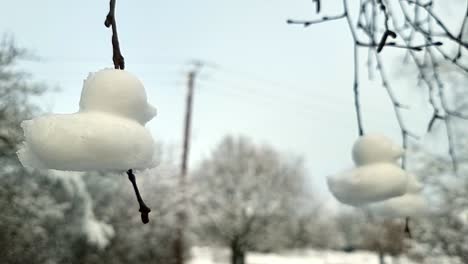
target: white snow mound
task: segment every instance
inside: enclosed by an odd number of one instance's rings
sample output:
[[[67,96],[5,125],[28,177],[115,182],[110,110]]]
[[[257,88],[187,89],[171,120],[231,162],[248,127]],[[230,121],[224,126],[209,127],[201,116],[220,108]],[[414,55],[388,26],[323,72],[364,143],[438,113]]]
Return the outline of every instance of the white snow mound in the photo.
[[[17,153],[20,161],[25,167],[74,171],[103,170],[120,170],[152,168],[156,165],[154,154],[154,142],[150,133],[143,125],[156,115],[156,109],[148,104],[146,95],[143,85],[134,76],[123,70],[106,69],[90,75],[84,83],[80,103],[80,111],[73,114],[54,114],[33,119],[22,122],[25,139]]]
[[[423,217],[429,214],[430,211],[426,200],[423,195],[416,193],[408,193],[402,196],[389,199],[382,202],[374,203],[369,205],[367,209],[368,209],[376,215],[385,218],[392,218],[409,217],[414,218]]]
[[[384,135],[378,134],[368,134],[363,136],[362,136],[357,140],[353,146],[352,155],[356,166],[360,166],[377,162],[388,162],[395,163],[404,154],[404,150],[400,146],[396,144],[390,139]]]
[[[94,73],[90,73],[88,77],[84,82],[80,100],[80,112],[87,111],[99,111],[106,112],[139,121],[143,125],[150,120],[156,115],[156,108],[148,104],[145,90],[142,83],[134,76],[127,71],[111,69],[105,69]]]
[[[53,115],[37,118],[33,120],[23,121],[22,126],[25,133],[25,142],[18,152],[18,156],[23,166],[42,169],[50,169],[76,171],[99,170],[126,170],[131,168],[138,169],[151,168],[153,164],[154,143],[149,131],[135,121],[97,112],[89,112],[89,113]]]
[[[408,176],[406,172],[394,164],[390,163],[376,163],[369,165],[355,168],[327,178],[328,187],[332,194],[342,203],[354,206],[361,206],[369,203],[381,201],[406,194],[408,183]]]
[[[423,184],[419,181],[418,180],[414,174],[409,173],[408,175],[408,179],[407,192],[408,193],[416,194],[421,192],[423,188]]]
[[[65,214],[66,216],[65,221],[70,224],[70,230],[84,236],[89,244],[94,246],[99,249],[103,249],[108,245],[115,234],[114,228],[111,225],[97,219],[93,210],[93,201],[83,177],[84,174],[80,172],[69,172],[53,170],[50,170],[48,175],[60,181],[64,189],[66,197],[69,202],[69,211]]]
[[[95,245],[99,249],[104,249],[108,245],[110,241],[114,236],[115,232],[112,226],[108,224],[98,221],[95,219],[86,219],[88,220],[84,223],[85,233],[87,237],[88,243]]]

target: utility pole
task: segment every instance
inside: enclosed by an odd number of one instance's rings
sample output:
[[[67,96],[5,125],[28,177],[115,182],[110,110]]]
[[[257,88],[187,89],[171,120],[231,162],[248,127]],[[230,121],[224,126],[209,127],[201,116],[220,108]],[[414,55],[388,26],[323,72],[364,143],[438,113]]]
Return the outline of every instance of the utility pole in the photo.
[[[180,178],[179,181],[179,189],[182,196],[181,206],[177,208],[177,223],[176,238],[174,242],[174,248],[175,264],[184,264],[186,255],[185,252],[186,246],[185,231],[187,224],[187,182],[188,160],[190,148],[191,122],[192,122],[193,96],[194,92],[195,80],[202,66],[202,62],[196,61],[193,63],[194,67],[188,74],[187,85],[186,106],[183,136],[183,147]]]

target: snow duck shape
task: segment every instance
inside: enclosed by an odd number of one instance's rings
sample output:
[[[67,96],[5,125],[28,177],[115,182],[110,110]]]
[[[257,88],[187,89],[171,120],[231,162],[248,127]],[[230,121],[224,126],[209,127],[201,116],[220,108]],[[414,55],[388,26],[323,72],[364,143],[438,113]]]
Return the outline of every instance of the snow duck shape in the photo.
[[[17,154],[22,165],[26,167],[42,169],[51,169],[73,171],[142,169],[154,167],[154,142],[150,132],[143,126],[156,115],[156,109],[148,103],[146,93],[142,83],[134,76],[125,70],[104,69],[88,76],[83,85],[80,102],[80,109],[77,113],[69,114],[54,114],[23,121],[21,125],[24,131],[25,139]]]
[[[408,186],[408,174],[395,163],[404,154],[403,149],[384,136],[377,134],[371,134],[360,137],[354,144],[352,154],[356,167],[341,173],[327,177],[327,182],[329,189],[336,199],[342,203],[354,206],[361,206],[370,203],[382,201],[391,198],[400,196],[406,193]]]
[[[353,147],[352,154],[353,160],[357,167],[358,166],[380,162],[396,163],[400,159],[404,153],[404,150],[399,145],[395,144],[392,140],[385,136],[380,134],[367,134],[369,135],[362,136],[356,141]]]
[[[409,179],[407,189],[407,191],[404,195],[388,199],[388,200],[370,204],[367,209],[375,215],[386,219],[406,217],[417,218],[425,216],[431,213],[426,199],[422,193],[423,186],[416,178],[414,174],[409,174]]]

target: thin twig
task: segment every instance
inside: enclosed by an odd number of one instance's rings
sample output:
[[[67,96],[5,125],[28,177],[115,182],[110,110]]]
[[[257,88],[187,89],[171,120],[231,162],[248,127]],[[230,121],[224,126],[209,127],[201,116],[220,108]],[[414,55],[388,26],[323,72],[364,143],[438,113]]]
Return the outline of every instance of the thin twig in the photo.
[[[410,219],[411,218],[407,217],[405,219],[405,226],[404,231],[411,240],[412,236],[411,230],[409,225],[410,221]]]
[[[436,120],[443,120],[444,118],[444,116],[441,116],[438,112],[437,110],[434,110],[433,114],[428,124],[427,128],[427,132],[431,132]]]
[[[438,88],[441,105],[446,114],[443,119],[445,124],[448,141],[448,151],[452,161],[452,166],[456,174],[458,172],[457,157],[455,150],[455,145],[454,141],[451,121],[450,117],[453,112],[449,109],[445,92],[445,88],[440,78],[438,71],[438,64],[432,51],[430,49],[428,53],[430,56],[433,72],[433,78],[434,78]]]
[[[444,86],[440,78],[438,70],[439,65],[431,48],[427,48],[426,53],[428,56],[430,68],[432,69],[432,76],[437,86],[441,108],[440,110],[435,106],[435,102],[431,102],[433,105],[434,113],[428,124],[428,128],[431,128],[436,118],[437,119],[441,119],[445,122],[446,133],[448,140],[448,151],[451,158],[453,168],[456,174],[457,172],[457,157],[456,157],[452,127],[450,120],[450,116],[456,116],[454,117],[464,118],[465,116],[455,111],[450,110],[449,108],[444,90]],[[424,69],[426,66],[420,63],[415,55],[410,51],[413,60],[419,71],[422,80],[428,88],[431,95],[434,91],[433,82],[432,82]],[[419,1],[413,1],[407,0],[416,6],[423,7],[433,19],[434,17],[432,10],[432,5],[426,4],[420,4]],[[400,6],[403,11],[406,20],[410,23],[411,22],[405,11],[401,1],[399,1]],[[433,41],[431,37],[425,36],[427,42]],[[443,116],[439,114],[442,111],[446,114]],[[440,50],[439,46],[434,48]],[[429,33],[432,32],[429,28]]]
[[[141,214],[141,218],[143,223],[145,224],[149,222],[149,214],[151,211],[151,210],[144,202],[141,196],[137,185],[135,176],[132,169],[131,169],[127,171],[127,173],[128,177],[132,184],[140,207],[139,210],[139,211]]]
[[[124,70],[125,66],[125,62],[120,50],[120,46],[118,38],[117,28],[116,24],[115,13],[116,0],[110,0],[109,8],[109,12],[106,17],[104,24],[107,28],[112,27],[112,36],[113,58],[114,68],[117,69]],[[137,185],[135,176],[132,169],[129,169],[127,172],[128,177],[131,182],[133,186],[136,197],[140,207],[139,210],[141,214],[141,218],[143,223],[145,224],[149,222],[149,214],[151,211],[149,207],[145,204],[141,196]]]
[[[461,28],[459,33],[458,36],[459,39],[463,40],[464,33],[467,22],[468,16],[468,1],[467,4],[464,19],[463,19]],[[454,61],[456,61],[461,58],[462,54],[462,45],[458,45],[457,53],[454,59]]]
[[[392,47],[411,50],[418,51],[422,51],[424,47],[425,48],[433,46],[440,46],[443,44],[440,42],[436,42],[426,43],[418,45],[406,45],[398,44],[394,42],[386,42],[387,37],[384,38],[386,39],[382,39],[379,43],[380,44],[370,43],[365,43],[359,42],[358,44],[359,46],[368,47],[377,47],[377,51],[380,52],[383,48],[384,47]]]
[[[432,0],[427,3],[423,4],[418,1],[406,0],[400,0],[399,3],[404,2],[418,6],[424,9],[432,18],[436,23],[442,30],[442,35],[448,38],[457,43],[465,48],[468,48],[468,42],[464,42],[459,36],[455,36],[448,28],[443,22],[432,10]],[[424,29],[417,23],[413,22],[409,17],[409,16],[402,5],[402,12],[408,22],[416,29],[421,33],[427,37],[431,37],[436,33],[431,33]]]
[[[359,89],[359,63],[358,44],[359,42],[354,27],[353,23],[350,16],[349,11],[347,0],[343,0],[343,4],[344,12],[346,19],[351,35],[353,39],[353,49],[354,73],[353,88],[354,96],[355,110],[357,119],[358,131],[359,136],[364,135],[364,132],[362,118],[362,114],[360,106]]]
[[[344,18],[345,18],[346,14],[344,12],[343,14],[331,16],[325,16],[319,19],[313,20],[298,20],[288,19],[286,22],[289,24],[297,24],[302,25],[305,27],[307,27],[314,24],[317,24],[330,21],[337,20]]]
[[[124,58],[120,50],[120,46],[118,38],[117,28],[115,16],[115,10],[116,0],[110,0],[110,7],[108,15],[106,17],[104,24],[107,28],[112,27],[112,38],[113,54],[113,58],[114,68],[124,70],[125,67],[125,63]]]
[[[321,0],[313,0],[314,3],[315,1],[316,9],[316,13],[320,13],[321,9]]]

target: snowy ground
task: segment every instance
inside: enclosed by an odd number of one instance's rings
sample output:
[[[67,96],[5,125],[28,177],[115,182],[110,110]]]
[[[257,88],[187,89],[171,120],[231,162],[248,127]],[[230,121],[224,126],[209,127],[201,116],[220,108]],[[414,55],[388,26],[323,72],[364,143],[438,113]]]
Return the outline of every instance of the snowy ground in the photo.
[[[279,254],[271,254],[249,253],[247,256],[247,264],[378,264],[378,258],[375,253],[362,251],[351,253],[347,253],[335,251],[301,250],[303,251],[292,251]],[[224,249],[217,249],[202,247],[196,247],[192,249],[192,258],[189,264],[225,264],[229,263],[229,252]],[[385,263],[416,264],[405,258],[400,258],[398,262],[397,260],[393,261],[389,259]]]

